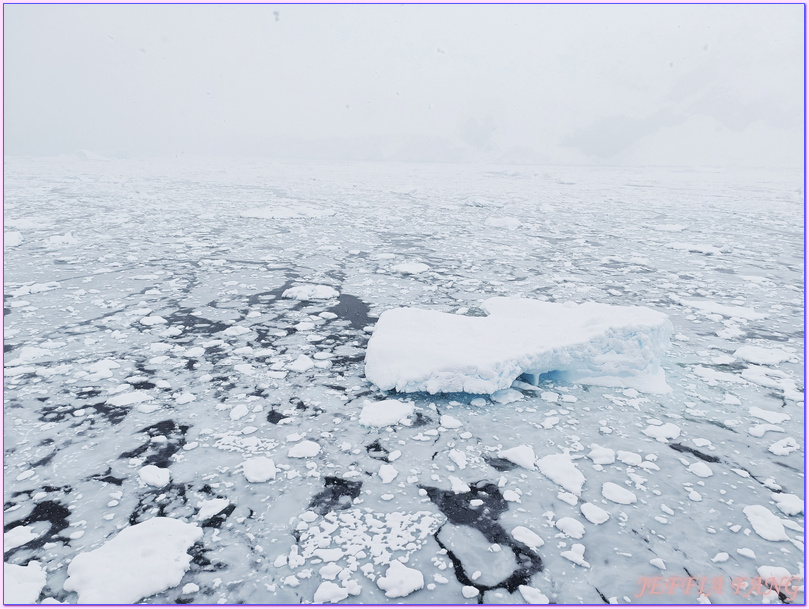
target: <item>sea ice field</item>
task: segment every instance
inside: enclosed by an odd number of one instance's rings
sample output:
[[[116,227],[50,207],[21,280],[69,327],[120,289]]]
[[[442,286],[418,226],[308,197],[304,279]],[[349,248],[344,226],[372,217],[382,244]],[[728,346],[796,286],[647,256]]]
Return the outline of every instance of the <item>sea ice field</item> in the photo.
[[[245,161],[34,159],[6,157],[4,198],[4,597],[5,603],[394,604],[804,603],[804,197],[801,171],[708,169],[308,163]]]

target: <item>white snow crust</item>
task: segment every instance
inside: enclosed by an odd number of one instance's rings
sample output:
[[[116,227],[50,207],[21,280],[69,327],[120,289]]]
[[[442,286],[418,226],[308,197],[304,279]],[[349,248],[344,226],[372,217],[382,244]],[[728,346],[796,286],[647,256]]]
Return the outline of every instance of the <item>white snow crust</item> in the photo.
[[[483,302],[482,307],[490,314],[486,317],[470,317],[414,308],[390,309],[380,316],[368,345],[365,361],[366,377],[383,390],[442,392],[492,393],[509,388],[514,380],[524,374],[535,377],[556,370],[572,382],[610,386],[625,386],[652,393],[664,393],[670,390],[660,365],[660,358],[667,346],[672,327],[665,314],[643,307],[612,306],[593,302],[560,304],[528,299],[496,297]]]
[[[144,598],[179,584],[191,561],[191,556],[186,553],[187,549],[202,537],[202,528],[171,518],[157,517],[124,529],[97,549],[76,555],[68,567],[68,578],[64,584],[65,591],[77,591],[79,604],[133,604]]]

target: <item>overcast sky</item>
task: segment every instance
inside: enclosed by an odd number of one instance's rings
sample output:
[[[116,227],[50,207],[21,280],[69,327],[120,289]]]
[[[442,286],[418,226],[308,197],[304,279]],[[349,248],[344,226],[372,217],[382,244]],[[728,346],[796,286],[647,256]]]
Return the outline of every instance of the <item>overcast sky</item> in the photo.
[[[264,154],[290,157],[559,163],[802,166],[803,160],[803,5],[684,5],[680,6],[472,5],[461,6],[111,5],[5,5],[4,10],[5,154],[60,154],[82,149],[104,154]]]

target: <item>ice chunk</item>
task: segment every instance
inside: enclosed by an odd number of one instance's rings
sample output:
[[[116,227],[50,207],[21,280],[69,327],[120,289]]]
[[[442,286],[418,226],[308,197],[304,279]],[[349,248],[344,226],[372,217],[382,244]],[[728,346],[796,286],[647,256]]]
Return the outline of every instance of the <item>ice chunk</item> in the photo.
[[[549,604],[549,598],[540,591],[539,589],[525,585],[520,585],[518,589],[524,600],[529,604],[538,604],[545,605]]]
[[[450,476],[449,478],[451,485],[451,490],[456,494],[461,494],[470,492],[470,487],[464,482],[459,478],[454,476]]]
[[[64,584],[64,590],[78,592],[78,603],[83,604],[134,604],[143,598],[178,585],[189,566],[192,558],[185,551],[203,536],[202,528],[172,518],[156,517],[123,530],[96,550],[79,554],[70,562],[67,571],[69,577]]]
[[[288,456],[294,458],[308,458],[316,456],[320,452],[321,448],[319,444],[313,441],[305,440],[290,448],[288,452]]]
[[[693,463],[688,467],[688,471],[692,473],[701,478],[706,478],[712,476],[713,472],[707,464],[701,461],[698,461]]]
[[[764,420],[771,424],[778,424],[790,419],[791,415],[784,413],[780,413],[763,409],[756,407],[750,407],[749,412],[751,416]]]
[[[147,465],[139,470],[139,477],[145,484],[159,488],[165,487],[170,483],[171,475],[169,468],[161,468],[154,465]]]
[[[227,507],[230,503],[227,499],[221,498],[214,498],[214,499],[202,501],[198,505],[200,509],[197,515],[197,519],[201,520],[205,520],[219,513]]]
[[[334,603],[338,602],[348,597],[348,591],[337,584],[332,582],[327,581],[320,584],[315,593],[313,601],[315,604]]]
[[[422,573],[418,570],[407,567],[398,560],[392,560],[386,572],[385,576],[378,578],[376,582],[379,588],[383,590],[388,598],[397,598],[406,596],[424,587],[424,578]]]
[[[128,406],[146,401],[151,400],[152,396],[142,391],[134,391],[117,395],[106,400],[107,403],[113,406]]]
[[[744,508],[743,511],[757,534],[766,540],[771,541],[787,541],[789,538],[780,519],[764,506],[760,505],[752,505]]]
[[[591,444],[591,450],[588,454],[588,457],[596,464],[600,465],[613,463],[615,460],[615,451],[609,448],[600,446],[596,444]]]
[[[391,269],[395,271],[404,274],[418,274],[427,271],[430,267],[426,264],[414,262],[404,263],[396,265]]]
[[[314,361],[305,354],[301,354],[295,361],[287,365],[287,368],[292,371],[301,373],[306,371],[314,367],[315,365]]]
[[[4,562],[3,575],[3,596],[4,604],[34,604],[46,583],[46,574],[40,565],[38,561],[30,561],[25,567]]]
[[[4,552],[7,552],[12,549],[21,546],[38,537],[42,533],[34,533],[32,526],[22,525],[10,529],[4,532],[3,538]]]
[[[800,446],[796,440],[791,437],[787,437],[772,444],[768,450],[772,453],[778,456],[785,456],[795,451],[800,449]]]
[[[768,365],[776,365],[795,358],[794,354],[789,353],[780,349],[770,349],[749,345],[745,345],[735,351],[733,355],[738,358],[755,364]]]
[[[636,503],[637,499],[636,495],[629,490],[612,482],[605,482],[602,487],[602,495],[607,499],[615,503],[626,505]]]
[[[244,475],[248,482],[253,483],[262,483],[276,478],[277,470],[273,460],[263,456],[258,456],[246,460],[242,465]]]
[[[589,522],[597,525],[606,522],[610,517],[609,513],[593,503],[583,503],[580,507],[582,513]]]
[[[711,301],[702,301],[682,300],[676,297],[671,298],[684,306],[697,309],[709,314],[716,314],[731,318],[740,318],[750,320],[758,320],[766,318],[766,314],[758,313],[751,308],[726,305]]]
[[[493,392],[490,397],[495,403],[507,404],[522,400],[524,399],[524,395],[520,391],[509,388],[507,389],[503,389]]]
[[[324,285],[310,285],[297,286],[286,290],[282,293],[282,298],[302,301],[317,300],[326,300],[339,297],[339,293],[332,287]]]
[[[522,526],[517,526],[512,529],[511,534],[514,539],[524,544],[532,549],[536,549],[544,545],[544,540],[537,534],[529,528]]]
[[[561,553],[561,556],[577,564],[586,568],[590,568],[590,564],[583,558],[585,546],[581,544],[572,544],[571,550],[567,551]]]
[[[535,469],[535,454],[532,447],[527,445],[520,445],[509,449],[498,452],[498,457],[510,461],[515,464],[526,469],[533,470]]]
[[[679,427],[672,423],[667,423],[660,425],[650,425],[642,432],[646,435],[656,439],[657,441],[665,443],[668,439],[674,439],[679,437],[681,431]]]
[[[367,427],[384,427],[397,424],[400,421],[412,415],[414,411],[414,405],[396,400],[392,399],[378,402],[365,401],[363,408],[360,414],[359,421],[360,424]]]
[[[773,493],[772,497],[780,511],[789,516],[800,514],[804,512],[804,501],[799,497],[793,494],[781,493]]]
[[[397,477],[399,472],[396,468],[391,465],[387,464],[381,464],[378,474],[381,479],[383,483],[387,484],[393,481]]]
[[[578,305],[574,303],[563,304],[516,298],[491,298],[481,305],[490,314],[485,317],[470,317],[428,310],[401,308],[386,311],[380,316],[368,345],[365,362],[366,377],[383,390],[442,392],[492,393],[509,388],[514,380],[524,374],[535,376],[554,370],[567,381],[610,386],[626,386],[649,392],[670,392],[660,365],[660,357],[667,346],[672,327],[665,314],[643,307],[613,306],[590,302]]]
[[[563,517],[556,522],[555,526],[567,536],[575,539],[579,539],[585,534],[585,528],[583,524],[574,518],[568,517]]]
[[[581,496],[582,488],[585,482],[585,477],[576,467],[568,454],[556,454],[546,456],[538,460],[536,464],[540,472],[557,484],[577,496]]]

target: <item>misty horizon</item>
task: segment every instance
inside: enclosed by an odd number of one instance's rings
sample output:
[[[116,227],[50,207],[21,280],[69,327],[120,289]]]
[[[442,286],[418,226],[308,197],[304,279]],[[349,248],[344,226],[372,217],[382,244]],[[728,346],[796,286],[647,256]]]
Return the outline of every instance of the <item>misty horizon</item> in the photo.
[[[232,156],[314,160],[457,162],[551,165],[650,165],[802,167],[803,161],[803,11],[800,5],[674,6],[439,5],[297,6],[280,5],[58,6],[11,5],[4,7],[5,155],[87,154],[116,158],[147,156]]]

